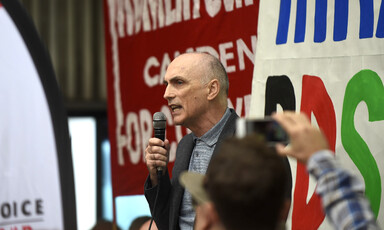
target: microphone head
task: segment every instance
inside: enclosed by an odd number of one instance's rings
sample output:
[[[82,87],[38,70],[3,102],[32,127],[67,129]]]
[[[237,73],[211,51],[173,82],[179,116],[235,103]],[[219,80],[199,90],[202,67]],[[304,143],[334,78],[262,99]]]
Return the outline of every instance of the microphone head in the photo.
[[[153,123],[154,129],[165,129],[166,127],[166,115],[165,117],[164,113],[160,112],[156,112],[153,116]]]

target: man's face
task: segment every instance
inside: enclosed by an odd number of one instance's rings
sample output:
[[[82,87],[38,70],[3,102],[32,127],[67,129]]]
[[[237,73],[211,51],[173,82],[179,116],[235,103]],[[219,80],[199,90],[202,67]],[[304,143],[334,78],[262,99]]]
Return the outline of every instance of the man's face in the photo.
[[[173,118],[176,125],[182,125],[188,128],[193,127],[200,122],[203,116],[204,112],[206,112],[208,103],[207,99],[208,89],[207,85],[202,85],[203,68],[199,64],[200,57],[197,55],[186,54],[188,55],[183,55],[177,58],[169,65],[164,78],[164,82],[166,86],[164,97],[168,102],[168,106],[170,107]]]

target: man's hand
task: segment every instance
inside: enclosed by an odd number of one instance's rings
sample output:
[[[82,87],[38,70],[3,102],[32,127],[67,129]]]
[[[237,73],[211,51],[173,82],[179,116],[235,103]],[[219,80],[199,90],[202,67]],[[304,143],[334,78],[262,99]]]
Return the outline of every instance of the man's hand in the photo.
[[[295,158],[302,163],[306,164],[308,160],[312,155],[318,151],[327,149],[329,148],[327,140],[321,130],[317,128],[312,125],[307,117],[304,113],[285,112],[278,114],[273,114],[272,117],[280,124],[290,137],[290,144],[286,147],[280,144],[276,146],[276,149],[279,154],[284,155],[290,156]]]
[[[145,151],[145,160],[147,167],[149,171],[152,186],[156,186],[158,182],[157,179],[157,167],[161,167],[163,170],[163,175],[167,169],[167,167],[166,169],[169,159],[169,141],[167,140],[163,141],[157,138],[150,138],[147,147]]]

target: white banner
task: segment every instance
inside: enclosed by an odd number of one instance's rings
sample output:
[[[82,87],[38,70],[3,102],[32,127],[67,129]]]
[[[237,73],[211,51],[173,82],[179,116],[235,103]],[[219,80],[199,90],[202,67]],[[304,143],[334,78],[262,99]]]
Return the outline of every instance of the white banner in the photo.
[[[383,146],[384,114],[384,89],[383,85],[384,73],[384,10],[381,1],[350,1],[346,0],[336,1],[267,0],[260,3],[260,11],[257,47],[250,113],[250,117],[261,117],[278,109],[302,111],[310,115],[312,122],[319,125],[326,134],[330,143],[342,165],[355,173],[365,182],[367,196],[370,200],[373,211],[377,215],[380,226],[384,226],[383,184],[384,180],[384,150]],[[315,183],[307,177],[302,166],[296,166],[295,160],[290,160],[292,169],[294,189],[289,229],[332,229],[321,211],[319,199],[313,194]]]
[[[25,12],[14,12],[15,1],[4,2],[0,1],[0,105],[1,109],[0,118],[0,230],[60,229],[64,229],[64,217],[62,189],[60,183],[60,170],[55,132],[54,119],[48,102],[46,93],[41,81],[41,77],[29,49],[26,44],[14,20],[7,11],[11,9],[14,17]],[[63,132],[63,140],[68,140],[67,132]],[[69,175],[72,175],[71,161],[69,161]],[[22,24],[23,28],[28,28],[29,24]],[[74,183],[72,178],[67,184]],[[69,204],[73,200],[67,200]],[[12,8],[7,8],[10,4]]]

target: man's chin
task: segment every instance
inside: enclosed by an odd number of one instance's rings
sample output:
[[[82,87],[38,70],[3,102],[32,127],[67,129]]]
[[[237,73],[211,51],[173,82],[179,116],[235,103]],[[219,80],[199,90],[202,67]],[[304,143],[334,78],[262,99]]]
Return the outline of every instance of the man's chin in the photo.
[[[174,120],[174,125],[182,125],[185,124],[181,121],[178,121]]]
[[[184,120],[180,119],[177,118],[179,117],[173,117],[174,126],[175,125],[183,125],[184,124]]]

